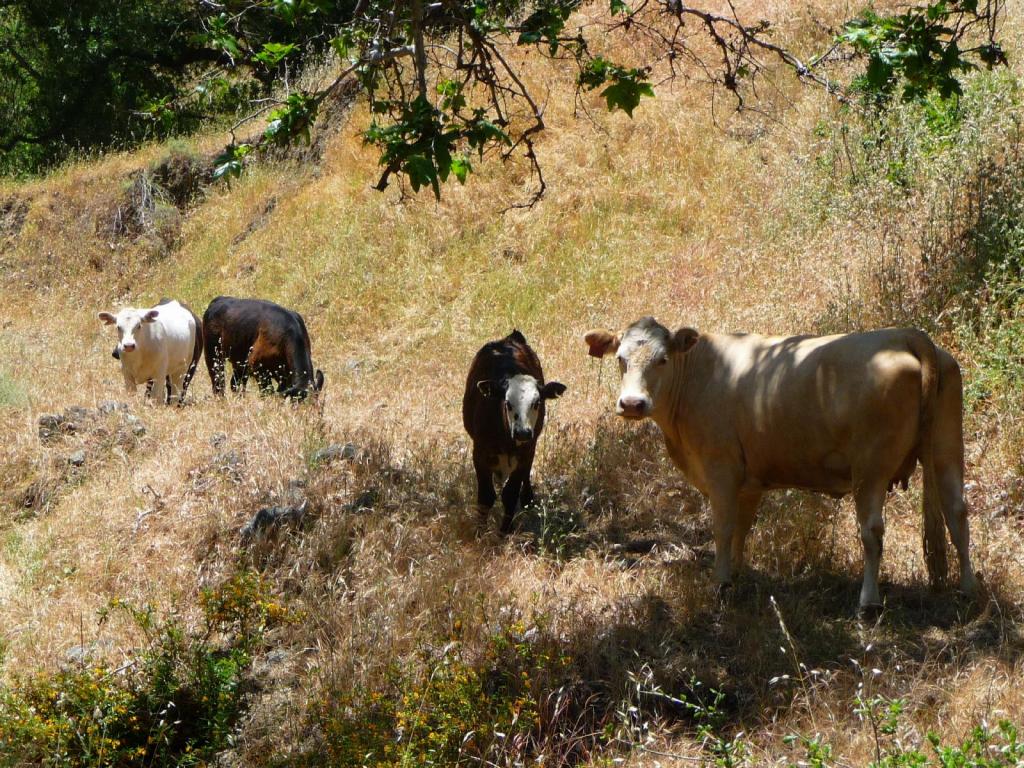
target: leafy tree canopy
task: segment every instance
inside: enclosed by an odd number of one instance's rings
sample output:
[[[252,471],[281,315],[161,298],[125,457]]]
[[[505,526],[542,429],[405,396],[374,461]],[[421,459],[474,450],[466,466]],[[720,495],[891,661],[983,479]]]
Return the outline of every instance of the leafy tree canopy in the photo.
[[[695,72],[734,95],[739,107],[755,91],[757,78],[772,62],[788,68],[800,79],[828,90],[838,98],[876,108],[890,98],[919,99],[936,90],[946,97],[957,94],[965,71],[1006,62],[996,34],[1001,0],[939,0],[886,15],[870,9],[846,24],[826,53],[807,60],[775,41],[771,21],[743,19],[727,2],[722,12],[670,0],[608,0],[608,8],[575,15],[583,0],[119,0],[0,0],[0,97],[13,111],[0,127],[0,170],[36,170],[73,147],[120,145],[193,128],[208,115],[246,109],[215,169],[215,176],[236,176],[255,150],[307,138],[324,101],[340,93],[364,93],[374,116],[363,137],[380,151],[382,172],[376,187],[384,189],[395,176],[406,179],[414,190],[429,187],[436,196],[450,177],[464,183],[475,162],[487,153],[526,156],[534,167],[537,197],[545,191],[542,169],[534,150],[534,139],[544,128],[544,106],[523,75],[522,62],[530,56],[557,58],[574,71],[579,92],[598,90],[608,108],[631,114],[656,92],[651,73]],[[303,87],[302,72],[329,51],[339,62],[333,81]],[[864,72],[848,85],[833,81],[827,68],[844,54],[864,59]],[[632,61],[613,61],[602,53],[610,36],[636,42]],[[255,118],[265,121],[262,133],[243,142],[235,131]]]

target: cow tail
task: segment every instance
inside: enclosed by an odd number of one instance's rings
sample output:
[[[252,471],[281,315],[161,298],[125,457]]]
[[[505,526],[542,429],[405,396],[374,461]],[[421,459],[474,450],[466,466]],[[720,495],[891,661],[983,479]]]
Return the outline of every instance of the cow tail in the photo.
[[[922,539],[924,555],[930,581],[933,587],[939,587],[945,580],[948,572],[946,540],[935,460],[933,429],[937,406],[939,378],[938,355],[934,344],[924,332],[914,330],[910,338],[910,349],[921,365],[921,381],[922,393],[919,424],[919,454],[923,475],[923,493],[922,506],[923,520]]]

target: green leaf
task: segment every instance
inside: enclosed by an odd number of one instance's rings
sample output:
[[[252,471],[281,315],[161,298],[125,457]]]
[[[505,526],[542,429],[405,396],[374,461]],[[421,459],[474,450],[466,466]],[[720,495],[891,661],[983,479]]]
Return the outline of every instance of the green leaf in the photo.
[[[631,78],[623,77],[600,93],[606,100],[608,110],[622,109],[631,118],[633,111],[639,104],[642,96],[653,97],[654,93],[652,86],[648,83]]]
[[[244,167],[244,158],[251,151],[252,146],[248,144],[230,145],[214,160],[214,167],[212,175],[214,180],[235,178],[240,176]]]
[[[437,172],[432,160],[423,154],[415,154],[409,156],[404,163],[403,170],[409,179],[414,191],[418,192],[420,188],[429,185],[434,189],[436,199],[440,197]]]
[[[452,159],[451,164],[451,172],[461,184],[465,183],[469,173],[472,169],[470,161],[466,156],[459,156]]]
[[[295,49],[297,45],[291,44],[269,43],[265,43],[261,51],[252,58],[264,64],[269,68],[275,67]]]

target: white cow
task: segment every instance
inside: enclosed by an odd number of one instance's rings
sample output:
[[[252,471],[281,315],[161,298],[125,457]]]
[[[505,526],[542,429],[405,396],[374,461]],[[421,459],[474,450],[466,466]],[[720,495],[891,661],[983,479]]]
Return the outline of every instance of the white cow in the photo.
[[[146,396],[151,396],[154,383],[166,388],[166,403],[177,393],[179,404],[182,403],[203,348],[201,321],[185,306],[175,300],[164,300],[154,308],[126,308],[114,315],[108,312],[100,312],[98,316],[106,325],[117,325],[119,340],[112,356],[120,360],[127,392],[134,394],[139,384],[147,383]]]

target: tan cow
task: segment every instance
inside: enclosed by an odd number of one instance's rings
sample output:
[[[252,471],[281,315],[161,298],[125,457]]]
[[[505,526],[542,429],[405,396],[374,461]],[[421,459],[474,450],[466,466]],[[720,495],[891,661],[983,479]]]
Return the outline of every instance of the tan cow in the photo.
[[[969,559],[969,531],[963,493],[962,380],[957,362],[918,329],[891,329],[837,336],[764,337],[752,334],[702,334],[689,327],[671,331],[647,316],[618,334],[598,329],[585,334],[591,356],[616,354],[622,377],[617,413],[628,419],[652,418],[663,433],[671,459],[712,504],[715,546],[714,579],[720,584],[730,583],[734,565],[742,567],[744,543],[764,490],[796,487],[841,496],[853,493],[866,560],[860,602],[862,608],[879,605],[878,575],[884,530],[883,505],[887,492],[898,483],[905,487],[919,460],[924,473],[924,548],[931,582],[938,585],[946,575],[946,541],[942,526],[943,515],[959,557],[961,590],[972,594],[978,584]]]

